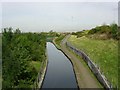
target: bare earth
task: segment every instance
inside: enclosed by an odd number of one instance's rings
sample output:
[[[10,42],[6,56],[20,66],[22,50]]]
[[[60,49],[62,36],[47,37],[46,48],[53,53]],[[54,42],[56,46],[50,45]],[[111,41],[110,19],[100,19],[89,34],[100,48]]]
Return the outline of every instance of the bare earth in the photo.
[[[66,37],[61,43],[61,48],[64,53],[70,58],[72,63],[73,63],[74,70],[76,75],[79,88],[100,88],[100,87],[99,83],[96,79],[92,74],[88,68],[84,66],[84,64],[80,61],[82,60],[80,60],[71,52],[67,49],[65,43],[70,36],[69,34],[67,37],[66,35]]]

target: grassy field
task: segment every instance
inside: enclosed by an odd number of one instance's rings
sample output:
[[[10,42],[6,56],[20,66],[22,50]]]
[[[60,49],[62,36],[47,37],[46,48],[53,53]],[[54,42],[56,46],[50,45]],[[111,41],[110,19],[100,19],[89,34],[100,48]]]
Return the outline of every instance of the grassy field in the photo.
[[[118,73],[117,69],[118,71],[117,65],[118,67],[118,42],[112,39],[106,40],[100,40],[90,39],[84,36],[79,38],[76,38],[76,36],[72,35],[69,39],[68,41],[77,48],[85,52],[93,61],[95,63],[100,67],[101,72],[103,72],[103,73],[112,84],[115,88],[118,83]]]

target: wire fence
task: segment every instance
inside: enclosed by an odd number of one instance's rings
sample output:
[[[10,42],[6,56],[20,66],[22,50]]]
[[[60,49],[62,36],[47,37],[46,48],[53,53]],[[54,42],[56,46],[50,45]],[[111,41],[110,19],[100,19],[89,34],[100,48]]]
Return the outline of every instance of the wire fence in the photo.
[[[79,50],[72,45],[68,42],[66,42],[66,46],[76,54],[81,57],[82,57],[85,62],[86,62],[88,66],[97,78],[102,85],[107,89],[112,90],[112,85],[103,74],[102,72],[101,74],[100,68],[101,67],[99,67],[93,62],[92,61],[85,53],[80,50]]]

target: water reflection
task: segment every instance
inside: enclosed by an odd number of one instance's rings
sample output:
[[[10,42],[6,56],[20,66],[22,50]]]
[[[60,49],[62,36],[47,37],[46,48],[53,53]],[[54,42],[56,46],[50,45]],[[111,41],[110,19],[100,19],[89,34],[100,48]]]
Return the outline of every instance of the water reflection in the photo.
[[[43,84],[42,88],[77,88],[77,85],[75,76],[72,65],[71,63],[65,55],[55,47],[52,43],[48,42],[47,43],[47,47],[48,57],[48,61],[49,61],[47,70],[45,78]]]

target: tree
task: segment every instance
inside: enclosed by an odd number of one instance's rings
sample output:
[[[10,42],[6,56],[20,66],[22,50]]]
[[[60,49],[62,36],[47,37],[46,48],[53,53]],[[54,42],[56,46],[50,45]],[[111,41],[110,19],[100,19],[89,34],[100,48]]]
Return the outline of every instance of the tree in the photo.
[[[30,63],[32,61],[40,61],[40,63],[45,60],[45,55],[46,41],[46,37],[44,33],[36,34],[38,33],[21,33],[21,32],[18,27],[14,33],[12,28],[4,28],[2,34],[3,32],[2,38],[3,42],[2,43],[2,74],[3,78],[2,85],[3,88],[12,88],[17,87],[17,88],[21,87],[25,88],[26,86],[29,87],[33,84],[37,76],[37,72],[38,73],[35,69]]]
[[[116,38],[117,40],[118,28],[117,24],[111,24],[111,30],[112,36],[115,40]]]
[[[19,28],[17,28],[15,32],[16,34],[20,34],[21,32]]]

